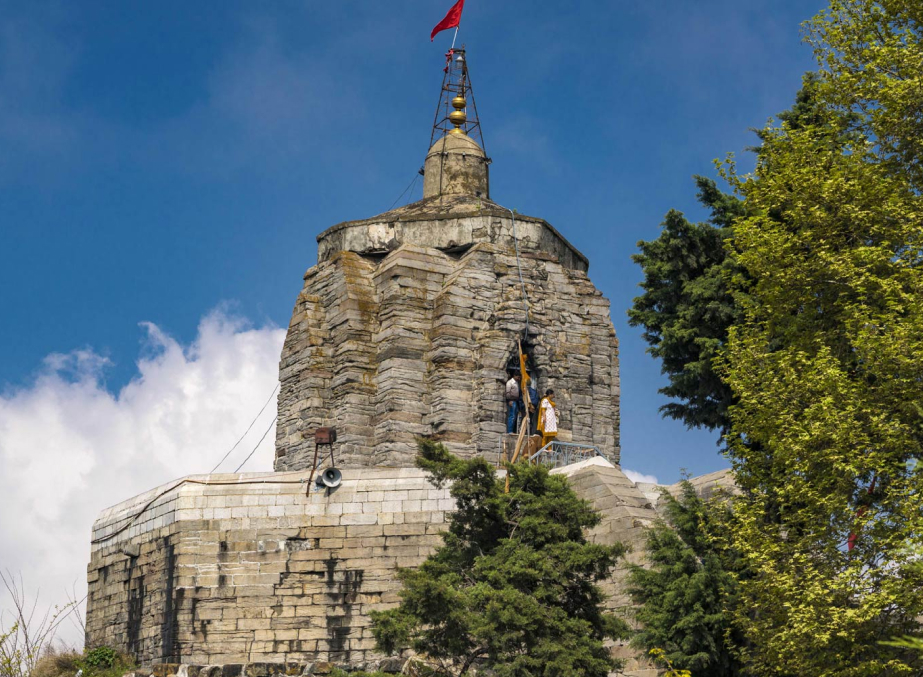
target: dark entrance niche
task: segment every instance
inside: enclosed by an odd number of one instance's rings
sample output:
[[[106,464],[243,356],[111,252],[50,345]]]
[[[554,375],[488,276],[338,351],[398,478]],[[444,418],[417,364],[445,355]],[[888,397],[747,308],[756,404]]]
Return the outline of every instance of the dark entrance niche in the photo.
[[[468,243],[468,244],[442,248],[441,251],[454,260],[458,260],[473,247],[473,243]]]
[[[533,344],[527,339],[521,341],[522,350],[526,357],[526,365],[527,371],[535,383],[540,383],[540,375],[533,357]],[[508,376],[520,372],[519,351],[518,346],[514,345],[505,368]]]
[[[377,265],[391,252],[387,250],[376,250],[374,251],[357,252],[361,257],[367,260],[372,262]]]
[[[542,375],[538,368],[533,355],[533,343],[526,338],[521,341],[522,352],[526,355],[526,369],[528,374],[531,378],[530,384],[537,392],[540,399],[542,395]],[[519,348],[514,344],[505,367],[507,379],[514,374],[520,374]],[[529,434],[534,434],[536,425],[534,412],[530,412],[530,426]],[[509,405],[504,404],[501,421],[505,423],[507,419],[508,411],[507,406]],[[519,403],[520,409],[522,406],[522,401],[520,398]]]

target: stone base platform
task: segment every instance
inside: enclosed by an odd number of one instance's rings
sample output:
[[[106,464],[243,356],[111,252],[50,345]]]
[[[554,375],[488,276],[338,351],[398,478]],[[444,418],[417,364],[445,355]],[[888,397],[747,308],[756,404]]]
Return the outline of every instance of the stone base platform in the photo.
[[[375,664],[385,658],[375,652],[368,612],[395,606],[399,600],[398,567],[416,567],[438,546],[454,503],[446,489],[433,488],[424,472],[415,468],[346,468],[339,488],[318,489],[307,472],[189,476],[104,510],[94,525],[92,555],[88,570],[87,645],[107,645],[136,657],[140,664],[177,666],[157,670],[186,670],[185,677],[220,677],[235,677],[266,677],[301,670],[310,662],[316,672],[325,663],[356,667]],[[603,521],[589,536],[600,543],[625,542],[633,547],[628,562],[641,562],[643,530],[658,516],[650,501],[619,469],[600,457],[553,471],[567,476],[576,492],[602,513]],[[629,615],[630,603],[623,590],[624,565],[604,585],[610,609]],[[613,654],[629,660],[626,669],[634,671],[650,668],[626,645],[613,646]]]

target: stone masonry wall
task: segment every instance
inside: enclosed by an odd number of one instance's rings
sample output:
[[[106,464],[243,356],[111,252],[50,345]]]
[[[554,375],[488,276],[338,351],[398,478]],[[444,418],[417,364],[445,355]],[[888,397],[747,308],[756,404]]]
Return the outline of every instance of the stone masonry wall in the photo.
[[[87,645],[105,644],[134,655],[144,664],[161,663],[217,664],[262,661],[328,661],[353,664],[368,659],[374,646],[369,627],[368,611],[397,603],[396,568],[417,566],[439,542],[447,511],[455,505],[446,491],[433,488],[418,469],[346,469],[344,483],[335,490],[313,490],[305,497],[307,473],[193,476],[153,502],[143,513],[142,519],[110,540],[94,543],[88,572]],[[113,534],[165,488],[160,488],[103,512],[94,527],[94,541]]]
[[[154,490],[104,511],[94,525],[94,541],[88,573],[87,646],[104,644],[136,656],[144,666],[160,663],[202,665],[254,663],[303,663],[319,661],[356,665],[376,660],[368,612],[398,603],[397,567],[417,567],[440,543],[448,512],[455,508],[447,489],[435,489],[417,468],[345,469],[343,485],[333,490],[315,490],[305,496],[308,473],[193,476]],[[649,502],[621,472],[600,458],[558,470],[568,475],[575,491],[603,514],[603,521],[590,535],[599,542],[627,541],[639,553],[641,530],[657,516]],[[620,567],[606,586],[610,608],[623,613],[629,603],[620,585],[625,567]],[[631,669],[643,668],[626,646],[618,646],[615,653],[631,659]]]
[[[505,427],[504,370],[525,327],[525,313],[515,251],[483,241],[455,256],[433,249],[404,244],[381,259],[342,250],[306,272],[304,289],[298,297],[281,358],[275,469],[281,472],[309,468],[314,456],[313,431],[320,426],[336,426],[340,440],[335,449],[339,467],[412,465],[418,435],[443,440],[452,451],[464,457],[479,454],[494,458]],[[520,260],[530,307],[529,335],[540,389],[554,388],[561,417],[559,439],[597,445],[615,463],[619,458],[619,393],[618,344],[609,314],[609,303],[589,280],[584,270],[569,268],[539,249],[523,250]]]
[[[658,517],[649,498],[617,468],[598,458],[553,470],[553,474],[564,474],[577,495],[589,502],[602,518],[600,524],[590,532],[589,537],[593,542],[609,545],[619,542],[629,546],[629,551],[623,560],[601,586],[606,596],[606,607],[624,618],[631,625],[637,627],[629,610],[633,604],[626,590],[626,581],[630,565],[645,565],[645,531]],[[660,674],[644,656],[623,642],[612,647],[613,655],[626,661],[625,674],[641,676]]]
[[[407,244],[442,250],[451,250],[480,242],[493,244],[505,249],[513,249],[516,242],[522,251],[541,251],[553,258],[567,268],[588,272],[589,260],[550,224],[542,219],[519,214],[515,215],[515,229],[509,210],[488,200],[466,196],[440,196],[423,200],[369,219],[344,222],[331,227],[318,236],[318,262],[326,261],[342,251],[351,251],[362,254],[385,254]]]

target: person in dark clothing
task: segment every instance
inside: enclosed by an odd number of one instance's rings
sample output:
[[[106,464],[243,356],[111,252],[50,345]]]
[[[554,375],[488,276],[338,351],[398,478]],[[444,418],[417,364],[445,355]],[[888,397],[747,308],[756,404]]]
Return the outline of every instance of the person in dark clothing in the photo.
[[[530,428],[529,433],[534,435],[537,431],[538,425],[538,408],[540,401],[539,395],[534,378],[530,378],[527,385],[527,389],[529,404]]]
[[[507,382],[505,388],[505,398],[507,406],[507,433],[516,433],[521,404],[521,394],[520,385],[521,377],[519,373],[513,373]]]

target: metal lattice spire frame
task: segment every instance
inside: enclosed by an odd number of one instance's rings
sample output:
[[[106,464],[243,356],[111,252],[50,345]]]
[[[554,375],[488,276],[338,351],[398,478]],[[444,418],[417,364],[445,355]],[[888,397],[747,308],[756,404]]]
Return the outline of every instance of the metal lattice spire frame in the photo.
[[[468,69],[465,46],[453,48],[446,53],[446,64],[439,101],[436,110],[430,143],[430,147],[441,137],[450,133],[464,133],[477,142],[486,153],[486,150]],[[464,121],[459,123],[451,118],[459,109],[464,113]],[[457,109],[452,102],[458,97],[465,100],[465,108]]]

